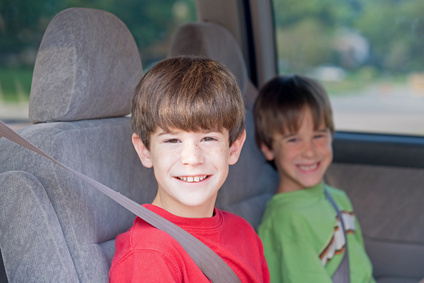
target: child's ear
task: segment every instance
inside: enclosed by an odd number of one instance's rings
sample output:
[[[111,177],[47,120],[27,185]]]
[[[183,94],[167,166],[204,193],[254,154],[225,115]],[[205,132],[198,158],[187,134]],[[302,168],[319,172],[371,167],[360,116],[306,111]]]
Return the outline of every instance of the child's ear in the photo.
[[[265,157],[268,161],[270,161],[274,160],[275,157],[274,154],[273,150],[268,147],[268,146],[263,143],[261,143],[260,148]]]
[[[244,130],[242,134],[237,138],[231,146],[230,148],[229,157],[229,165],[234,165],[238,160],[244,143],[246,138],[246,131]]]
[[[150,154],[150,152],[144,144],[141,139],[137,134],[133,133],[132,138],[132,142],[135,149],[143,165],[148,168],[151,168],[153,165]]]

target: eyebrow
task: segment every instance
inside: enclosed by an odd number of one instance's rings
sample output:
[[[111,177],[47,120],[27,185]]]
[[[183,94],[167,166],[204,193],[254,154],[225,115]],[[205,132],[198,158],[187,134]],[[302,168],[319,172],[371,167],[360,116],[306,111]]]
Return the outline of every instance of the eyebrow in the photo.
[[[173,135],[171,134],[176,134],[176,132],[168,131],[166,131],[161,128],[160,127],[158,131],[157,129],[157,136],[161,136],[169,134]]]
[[[288,133],[290,134],[281,135],[283,139],[289,138],[294,136],[298,134],[296,133]]]
[[[284,139],[292,137],[297,135],[299,133],[290,133],[288,134],[282,135],[280,136]],[[328,131],[329,129],[330,128],[326,127],[323,129],[314,130],[314,132],[321,132],[323,133]]]
[[[193,133],[211,134],[225,134],[221,131],[213,130],[201,130],[199,131],[193,131]],[[170,135],[175,135],[179,132],[173,131],[166,131],[162,129],[160,129],[160,132],[156,135],[160,136],[169,134]],[[181,131],[188,132],[188,131],[181,130]]]
[[[157,134],[158,138],[159,137],[167,135],[176,135],[176,132],[171,132],[165,131],[167,132],[163,131]]]

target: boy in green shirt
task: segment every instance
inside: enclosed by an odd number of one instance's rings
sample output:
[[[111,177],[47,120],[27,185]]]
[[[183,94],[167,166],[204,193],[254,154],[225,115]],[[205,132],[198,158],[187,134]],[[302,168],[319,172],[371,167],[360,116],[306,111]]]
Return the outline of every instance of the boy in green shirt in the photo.
[[[272,282],[332,282],[332,277],[339,266],[346,251],[346,238],[350,273],[350,282],[374,282],[371,263],[365,251],[360,226],[353,212],[351,203],[344,191],[324,185],[323,177],[333,158],[332,143],[334,128],[330,103],[324,88],[317,81],[298,75],[276,77],[261,89],[254,108],[257,143],[267,160],[272,161],[279,173],[280,181],[275,195],[268,203],[258,232],[263,242],[264,251],[268,264]],[[325,194],[325,189],[329,192],[341,213],[346,233],[345,237],[335,209]]]

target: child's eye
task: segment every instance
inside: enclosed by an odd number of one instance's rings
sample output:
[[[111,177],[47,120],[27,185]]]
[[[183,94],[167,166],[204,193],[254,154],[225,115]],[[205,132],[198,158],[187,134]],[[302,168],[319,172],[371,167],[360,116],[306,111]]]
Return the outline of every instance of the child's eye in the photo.
[[[287,142],[292,143],[296,143],[298,140],[298,138],[289,138],[287,141]]]
[[[321,132],[319,132],[314,135],[315,140],[316,139],[325,138],[328,136],[328,133],[323,131]]]
[[[204,141],[216,141],[217,139],[210,137],[205,137],[201,140]]]
[[[164,143],[178,143],[179,142],[178,139],[169,139],[164,141],[166,142]]]

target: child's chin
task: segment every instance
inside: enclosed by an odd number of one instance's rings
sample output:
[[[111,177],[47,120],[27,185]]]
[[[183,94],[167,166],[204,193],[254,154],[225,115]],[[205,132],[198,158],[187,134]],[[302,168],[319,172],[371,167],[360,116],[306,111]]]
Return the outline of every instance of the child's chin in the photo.
[[[319,181],[306,181],[302,183],[304,184],[302,184],[304,188],[307,188],[314,187],[320,184],[322,180],[317,180]]]

